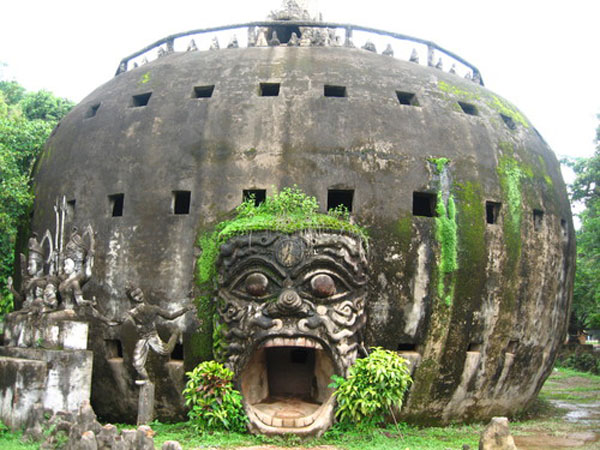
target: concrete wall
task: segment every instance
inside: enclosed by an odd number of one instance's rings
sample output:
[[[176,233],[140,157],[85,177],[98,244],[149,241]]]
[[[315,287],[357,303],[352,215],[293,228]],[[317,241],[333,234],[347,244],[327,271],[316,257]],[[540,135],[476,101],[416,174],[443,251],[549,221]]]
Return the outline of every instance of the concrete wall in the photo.
[[[120,75],[91,93],[63,121],[50,139],[36,167],[33,230],[40,232],[54,226],[53,200],[63,194],[76,201],[71,223],[81,227],[91,223],[98,232],[95,274],[85,290],[109,317],[119,317],[130,307],[125,294],[128,284],[142,287],[152,301],[173,309],[191,301],[197,236],[241,202],[243,189],[272,189],[296,184],[326,207],[328,189],[354,189],[353,216],[370,230],[372,263],[367,343],[421,354],[420,362],[414,373],[415,382],[404,411],[412,420],[482,417],[517,410],[533,398],[549,372],[566,327],[573,275],[574,235],[569,204],[557,160],[537,131],[515,107],[485,88],[443,72],[356,49],[279,47],[176,53]],[[95,323],[90,331],[95,360],[93,400],[97,412],[113,420],[134,420],[136,395],[130,361],[136,334],[124,329],[116,331]],[[413,192],[453,195],[457,211],[458,270],[445,278],[446,286],[454,286],[449,304],[438,294],[440,243],[435,237],[436,218],[413,215]],[[177,392],[184,379],[170,379],[165,359],[151,357],[151,375],[157,378],[157,406],[161,417],[183,417],[184,410]],[[185,331],[184,360],[173,373],[190,370],[204,352],[198,348],[197,323],[185,318],[175,324]],[[173,191],[191,191],[190,214],[173,215]],[[124,194],[123,216],[113,218],[109,195]],[[281,83],[278,97],[260,96],[262,82]],[[346,87],[346,98],[324,97],[325,84]],[[501,204],[496,224],[486,223],[487,201]],[[414,93],[419,106],[400,104],[396,91]],[[446,157],[451,161],[442,174],[438,173],[428,158]],[[211,98],[194,98],[194,87],[215,85]],[[133,95],[152,93],[146,106],[132,107]],[[111,358],[110,341],[122,343],[122,361]],[[475,106],[478,115],[465,114],[458,101]],[[534,209],[544,213],[540,223],[534,222]],[[513,119],[511,127],[501,115]]]

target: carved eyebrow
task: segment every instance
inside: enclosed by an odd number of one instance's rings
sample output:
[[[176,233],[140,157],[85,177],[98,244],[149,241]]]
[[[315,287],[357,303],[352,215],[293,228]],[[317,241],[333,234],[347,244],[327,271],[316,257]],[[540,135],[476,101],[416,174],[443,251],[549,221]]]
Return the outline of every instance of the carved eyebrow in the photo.
[[[227,277],[225,283],[229,283],[232,280],[237,280],[239,277],[248,273],[263,270],[268,273],[271,273],[283,279],[287,274],[274,264],[268,259],[257,255],[253,255],[242,259],[231,267],[228,271],[231,275]]]
[[[305,263],[293,269],[290,274],[292,278],[296,278],[302,274],[304,278],[311,274],[313,275],[320,272],[327,273],[331,273],[341,277],[353,287],[359,287],[366,284],[366,277],[357,278],[353,270],[347,267],[345,261],[340,262],[338,260],[326,255],[317,255],[312,257]]]

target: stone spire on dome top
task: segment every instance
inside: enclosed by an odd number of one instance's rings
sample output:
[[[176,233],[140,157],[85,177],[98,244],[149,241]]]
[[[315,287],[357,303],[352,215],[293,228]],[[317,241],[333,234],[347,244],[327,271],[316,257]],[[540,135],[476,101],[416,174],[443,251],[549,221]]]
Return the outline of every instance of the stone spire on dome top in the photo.
[[[318,17],[311,17],[309,10],[309,5],[310,1],[306,0],[283,0],[281,9],[272,11],[268,16],[269,19],[274,20],[318,20]]]

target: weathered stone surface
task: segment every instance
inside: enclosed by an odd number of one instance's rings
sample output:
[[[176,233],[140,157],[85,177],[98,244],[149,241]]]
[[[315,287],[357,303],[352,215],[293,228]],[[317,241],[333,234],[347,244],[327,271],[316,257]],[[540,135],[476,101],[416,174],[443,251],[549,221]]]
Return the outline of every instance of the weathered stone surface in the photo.
[[[63,310],[39,315],[26,314],[8,314],[5,319],[4,345],[12,347],[37,347],[51,349],[59,349],[64,348],[73,350],[78,349],[85,350],[87,346],[88,332],[88,324],[77,319],[76,312]]]
[[[96,436],[96,440],[98,445],[98,448],[102,450],[107,449],[113,449],[121,439],[117,427],[111,424],[108,424],[103,426]]]
[[[144,381],[140,386],[138,406],[138,412],[137,425],[143,425],[147,424],[152,421],[154,417],[155,387],[154,383],[148,381]]]
[[[81,436],[80,441],[76,444],[71,447],[75,450],[97,450],[99,449],[96,438],[94,432],[90,431],[85,431]]]
[[[90,396],[92,373],[92,353],[84,350],[52,350],[33,348],[0,347],[0,391],[2,398],[0,405],[0,419],[13,429],[23,426],[27,420],[27,415],[33,408],[36,403],[41,402],[44,408],[54,412],[63,410],[77,413],[80,404],[84,401],[88,401]]]
[[[182,450],[182,445],[177,441],[167,441],[165,442],[164,442],[161,448],[161,450]]]
[[[479,450],[517,450],[514,440],[509,430],[509,423],[507,417],[493,417],[482,433],[479,445]]]
[[[46,431],[43,435],[47,437],[41,445],[41,449],[54,449],[58,447],[68,450],[86,450],[90,449],[105,450],[154,450],[153,436],[155,432],[148,426],[141,426],[137,429],[124,430],[120,433],[114,425],[108,424],[103,426],[97,421],[95,413],[88,402],[84,402],[76,414],[57,411],[49,420],[42,419],[40,424]]]
[[[6,425],[13,430],[19,429],[27,423],[30,413],[34,408],[35,404],[43,401],[48,365],[45,361],[2,356],[0,356],[0,419]]]
[[[512,105],[485,88],[442,71],[351,48],[278,46],[207,52],[174,53],[116,77],[92,93],[61,122],[38,163],[35,175],[36,202],[32,228],[39,233],[55,223],[51,205],[61,193],[77,201],[76,224],[98,223],[96,274],[87,285],[86,297],[96,297],[99,309],[120,318],[125,312],[124,292],[129,284],[144,286],[150,300],[174,310],[188,304],[197,250],[192,243],[242,200],[242,190],[297,185],[326,205],[329,189],[353,190],[353,217],[369,229],[371,260],[365,344],[413,350],[422,355],[402,414],[407,420],[420,421],[491,417],[520,410],[535,396],[550,370],[565,330],[571,296],[574,242],[569,204],[556,158],[528,120]],[[138,399],[131,362],[137,335],[131,327],[112,330],[95,323],[90,329],[90,344],[95,354],[94,407],[106,418],[135,421]],[[434,210],[438,191],[446,201],[452,193],[456,208],[457,269],[445,277],[449,299],[439,295],[441,245],[436,239],[436,216],[413,214],[413,193],[426,193]],[[167,357],[151,355],[147,364],[157,392],[156,412],[159,418],[185,418],[185,409],[165,362]],[[202,359],[211,358],[210,318],[202,317],[203,329],[189,318],[180,318],[185,371]],[[172,212],[173,191],[191,191],[190,214],[177,215]],[[124,215],[114,218],[106,209],[109,194],[125,193]],[[281,95],[268,98],[257,96],[259,82],[281,82]],[[330,98],[323,95],[323,85],[346,86],[347,98]],[[194,86],[215,85],[212,98],[189,98]],[[496,223],[488,223],[486,201],[502,204]],[[152,97],[145,107],[131,107],[131,96],[152,91]],[[420,106],[399,103],[397,90],[415,94]],[[440,174],[428,158],[446,157],[451,161]],[[516,120],[516,130],[506,127],[499,113],[508,114]],[[543,210],[543,226],[535,226],[532,210]],[[474,105],[477,116],[462,111],[458,102]],[[102,103],[95,117],[85,118],[90,105]],[[509,198],[507,185],[521,193],[516,202]],[[158,330],[164,340],[171,334],[163,323]],[[467,354],[478,346],[479,359]],[[121,343],[122,357],[111,350]],[[152,84],[140,83],[147,72]]]

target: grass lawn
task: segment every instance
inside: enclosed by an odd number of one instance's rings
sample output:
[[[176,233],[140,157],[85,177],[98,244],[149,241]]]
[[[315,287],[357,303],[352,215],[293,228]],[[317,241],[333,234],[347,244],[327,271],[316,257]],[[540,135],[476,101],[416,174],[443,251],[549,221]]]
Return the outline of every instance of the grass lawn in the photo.
[[[272,438],[245,434],[225,433],[198,434],[187,423],[165,424],[155,422],[150,425],[156,433],[154,440],[158,450],[166,440],[178,440],[185,449],[229,448],[251,446],[262,448],[266,446],[306,448],[322,446],[329,449],[388,449],[431,450],[462,449],[465,443],[473,450],[478,448],[479,435],[486,424],[459,425],[421,428],[402,424],[397,429],[393,426],[368,432],[342,432],[335,429],[328,432],[321,438],[303,441],[294,436]],[[537,440],[543,442],[554,439],[556,446],[550,448],[573,448],[600,449],[600,442],[587,441],[579,447],[573,436],[589,435],[600,429],[600,377],[567,369],[555,369],[546,382],[538,398],[527,411],[511,421],[510,428],[519,449],[540,448],[527,443]],[[37,449],[39,444],[21,444],[19,433],[9,433],[0,429],[0,449],[5,450]],[[598,420],[569,421],[567,414],[572,410],[588,412]]]

